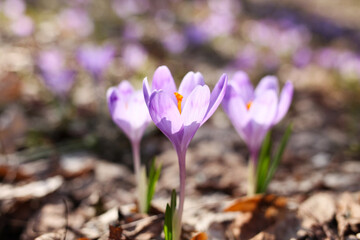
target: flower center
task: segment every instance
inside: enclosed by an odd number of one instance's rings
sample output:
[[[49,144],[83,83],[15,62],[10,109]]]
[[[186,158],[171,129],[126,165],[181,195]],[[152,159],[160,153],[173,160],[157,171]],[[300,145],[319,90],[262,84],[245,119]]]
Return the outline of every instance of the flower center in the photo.
[[[183,98],[183,96],[177,92],[174,93],[174,94],[177,100],[178,105],[178,109],[181,115],[181,105]]]
[[[249,110],[252,104],[252,101],[249,101],[246,105],[247,110]]]

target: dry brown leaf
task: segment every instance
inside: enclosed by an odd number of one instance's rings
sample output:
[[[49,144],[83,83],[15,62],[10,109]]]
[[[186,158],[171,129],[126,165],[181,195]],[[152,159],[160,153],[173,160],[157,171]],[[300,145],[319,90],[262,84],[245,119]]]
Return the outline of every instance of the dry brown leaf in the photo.
[[[41,198],[57,190],[63,183],[63,178],[59,176],[56,176],[43,180],[29,183],[24,185],[14,186],[10,184],[0,184],[0,200],[14,200],[12,199],[21,200],[26,200],[38,198]]]
[[[123,229],[121,227],[117,227],[115,226],[109,225],[109,240],[120,240],[124,239],[123,236]]]
[[[322,224],[331,220],[335,214],[336,210],[335,201],[334,196],[329,193],[318,193],[310,197],[299,206],[298,213],[303,220],[302,226],[306,228],[310,228],[313,225],[318,223]]]
[[[194,236],[190,239],[192,240],[207,240],[208,238],[207,234],[205,232],[201,232],[199,233],[198,233]]]
[[[340,237],[345,237],[345,233],[350,230],[356,233],[360,231],[360,202],[358,198],[360,196],[357,192],[357,194],[350,194],[352,193],[344,192],[339,198],[337,205],[336,219],[338,223],[338,232]]]
[[[286,206],[287,200],[285,197],[280,197],[272,194],[268,195],[259,194],[251,197],[245,197],[237,200],[231,205],[224,210],[226,212],[232,211],[251,212],[255,211],[260,205],[268,206],[272,206],[278,208],[282,208]]]

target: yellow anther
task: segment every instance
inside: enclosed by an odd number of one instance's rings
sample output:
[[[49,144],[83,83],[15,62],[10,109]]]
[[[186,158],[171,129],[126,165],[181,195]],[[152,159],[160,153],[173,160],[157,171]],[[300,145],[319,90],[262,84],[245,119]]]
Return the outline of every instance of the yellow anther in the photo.
[[[181,105],[183,98],[183,96],[177,92],[174,93],[177,100],[178,105],[178,109],[181,115]]]
[[[252,104],[252,101],[249,101],[246,105],[247,110],[249,110]]]

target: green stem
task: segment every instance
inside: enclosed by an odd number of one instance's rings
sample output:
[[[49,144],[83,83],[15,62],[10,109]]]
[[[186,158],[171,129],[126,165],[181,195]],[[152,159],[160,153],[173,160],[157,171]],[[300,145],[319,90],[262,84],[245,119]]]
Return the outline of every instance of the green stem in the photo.
[[[185,192],[186,172],[186,151],[177,151],[179,164],[179,172],[180,184],[179,201],[179,205],[178,209],[173,218],[173,240],[179,240],[181,235],[181,227],[183,210],[185,197]]]
[[[146,188],[146,173],[145,168],[141,168],[140,151],[140,142],[132,142],[132,148],[133,158],[134,170],[136,181],[136,190],[137,198],[139,206],[139,212],[144,213],[146,212],[146,199],[144,195],[144,188]],[[145,181],[145,186],[144,184]]]
[[[248,167],[248,185],[247,196],[253,196],[256,194],[257,182],[257,156],[254,154],[252,154],[249,160]]]

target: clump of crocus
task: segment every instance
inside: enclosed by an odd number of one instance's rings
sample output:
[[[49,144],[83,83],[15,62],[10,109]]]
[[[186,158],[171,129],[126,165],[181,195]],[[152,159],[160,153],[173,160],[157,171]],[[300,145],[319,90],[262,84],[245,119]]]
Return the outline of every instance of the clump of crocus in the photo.
[[[269,140],[265,141],[267,146],[263,146],[263,150],[260,155],[260,150],[265,137],[269,130],[283,118],[289,109],[292,100],[293,90],[293,86],[291,82],[286,82],[279,97],[278,94],[279,90],[277,77],[273,76],[267,76],[262,79],[255,90],[252,85],[247,74],[240,71],[235,73],[232,80],[228,83],[226,94],[222,104],[225,111],[229,117],[233,125],[246,144],[250,152],[249,169],[249,182],[248,195],[252,195],[259,192],[264,192],[275,171],[280,159],[290,132],[291,131],[287,131],[283,138],[282,143],[274,158],[269,166],[271,158]],[[266,186],[258,186],[260,184],[261,184]]]
[[[167,229],[172,228],[172,240],[178,240],[181,232],[181,223],[184,201],[186,170],[186,152],[191,140],[200,126],[204,124],[216,110],[224,97],[227,83],[227,76],[223,74],[211,94],[209,88],[205,83],[201,73],[190,72],[185,75],[178,89],[177,89],[173,78],[169,69],[165,66],[161,66],[154,73],[151,90],[146,78],[144,79],[143,88],[144,95],[149,111],[151,117],[155,124],[167,137],[172,143],[177,153],[179,166],[180,182],[179,206],[176,212],[173,210],[175,204],[171,204],[173,213],[171,215],[172,226],[167,226]],[[169,223],[166,218],[165,225]]]
[[[79,49],[77,54],[77,58],[81,65],[90,73],[94,80],[98,83],[102,81],[103,75],[104,72],[113,60],[115,55],[115,48],[111,45],[95,46],[97,45],[84,45]]]
[[[64,99],[72,88],[75,78],[75,71],[67,68],[65,65],[65,58],[61,51],[57,49],[51,49],[44,51],[40,52],[37,59],[37,64],[40,71],[40,74],[43,78],[45,84],[51,92],[52,92],[56,95],[62,99]]]
[[[141,90],[135,91],[132,86],[128,81],[124,81],[117,86],[109,88],[107,91],[107,98],[109,110],[113,120],[122,130],[130,140],[132,147],[134,168],[137,185],[138,203],[140,212],[147,213],[150,207],[150,203],[154,193],[155,185],[160,173],[160,167],[156,168],[154,161],[151,167],[149,177],[149,182],[147,183],[145,167],[141,166],[140,153],[140,142],[144,132],[151,120],[145,103],[143,94]],[[146,184],[148,187],[146,190]]]

